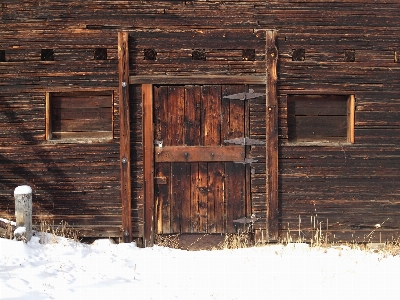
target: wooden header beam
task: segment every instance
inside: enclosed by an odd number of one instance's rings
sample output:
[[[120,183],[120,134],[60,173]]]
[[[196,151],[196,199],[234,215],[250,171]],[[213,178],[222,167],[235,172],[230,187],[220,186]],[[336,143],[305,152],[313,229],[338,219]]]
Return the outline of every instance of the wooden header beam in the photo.
[[[200,85],[205,84],[238,84],[238,78],[240,78],[240,84],[266,84],[266,77],[264,76],[246,75],[248,76],[234,75],[171,75],[156,75],[152,76],[140,75],[129,76],[129,84],[155,84],[162,85],[185,84],[189,85],[192,84]]]
[[[128,39],[128,32],[118,32],[118,57],[119,65],[118,63],[119,83],[119,103],[120,125],[120,170],[122,210],[122,220],[123,242],[132,242],[132,228],[131,205],[131,183],[130,166],[131,162],[130,155],[130,125],[129,102],[129,62]]]
[[[266,88],[266,104],[267,108],[266,113],[266,167],[267,177],[266,181],[267,191],[267,229],[269,240],[278,240],[278,218],[279,214],[278,207],[278,111],[277,90],[276,86],[277,82],[277,70],[278,50],[276,46],[276,31],[267,31],[266,34]]]

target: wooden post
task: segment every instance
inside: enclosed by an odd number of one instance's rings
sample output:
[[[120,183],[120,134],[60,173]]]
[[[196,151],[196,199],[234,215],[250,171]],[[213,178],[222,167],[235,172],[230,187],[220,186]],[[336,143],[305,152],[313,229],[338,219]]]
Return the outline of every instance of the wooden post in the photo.
[[[142,87],[143,120],[143,141],[144,165],[143,169],[144,175],[144,195],[145,199],[144,206],[144,247],[152,247],[154,243],[154,138],[153,131],[154,133],[153,116],[153,88],[152,84],[143,84]]]
[[[24,236],[25,235],[26,242],[30,241],[32,234],[32,190],[28,185],[23,185],[17,187],[14,191],[15,205],[16,227],[17,227],[16,232],[20,226],[25,228]]]
[[[130,125],[129,102],[129,63],[128,40],[128,32],[118,32],[118,56],[119,64],[118,68],[119,76],[119,103],[120,125],[120,171],[121,189],[122,211],[122,220],[123,242],[132,242],[132,228],[131,205],[131,185],[130,162],[131,164],[130,155]]]
[[[267,177],[266,181],[267,193],[267,232],[269,240],[278,240],[278,218],[279,214],[278,207],[278,110],[277,91],[276,87],[277,81],[277,71],[276,71],[278,56],[278,50],[275,43],[276,37],[276,31],[266,31],[266,60],[267,64],[266,69],[266,76],[267,80],[266,89],[266,104],[267,108],[266,117],[266,167]]]

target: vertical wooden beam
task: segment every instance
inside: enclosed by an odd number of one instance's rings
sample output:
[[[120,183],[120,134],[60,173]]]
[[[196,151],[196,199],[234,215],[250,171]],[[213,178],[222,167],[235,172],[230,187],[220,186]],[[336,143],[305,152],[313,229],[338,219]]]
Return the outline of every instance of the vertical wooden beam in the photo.
[[[51,140],[52,138],[52,123],[51,116],[50,97],[50,93],[48,92],[46,92],[46,99],[45,97],[46,104],[45,102],[46,108],[46,129],[45,136],[46,140]]]
[[[267,105],[266,114],[266,167],[267,177],[266,181],[267,197],[267,226],[268,238],[271,240],[278,240],[278,218],[279,214],[278,209],[278,118],[277,83],[277,69],[278,50],[276,46],[276,31],[266,31],[266,82],[266,107]]]
[[[130,125],[129,102],[129,63],[128,40],[128,32],[118,32],[118,57],[119,63],[118,67],[119,77],[119,103],[120,125],[120,171],[121,189],[122,211],[122,220],[123,242],[132,242],[132,228],[131,205],[131,192],[130,151]]]
[[[154,243],[154,139],[153,132],[154,134],[153,115],[153,86],[150,84],[142,84],[142,96],[143,118],[143,144],[144,166],[143,165],[144,178],[144,238],[143,242],[145,247],[151,247]]]
[[[348,102],[348,142],[353,143],[355,142],[354,128],[355,124],[355,97],[354,95],[350,95]]]

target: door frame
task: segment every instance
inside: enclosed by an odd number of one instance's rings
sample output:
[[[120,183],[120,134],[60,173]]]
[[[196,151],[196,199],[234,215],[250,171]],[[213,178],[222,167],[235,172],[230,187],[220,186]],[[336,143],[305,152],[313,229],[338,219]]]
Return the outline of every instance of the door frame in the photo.
[[[154,197],[154,141],[153,102],[153,84],[168,85],[187,85],[194,84],[198,85],[247,84],[266,85],[266,91],[266,213],[266,229],[269,240],[277,240],[278,235],[278,107],[276,86],[277,82],[277,68],[278,51],[276,45],[276,30],[266,30],[266,71],[264,76],[247,75],[243,76],[233,75],[223,75],[159,76],[129,76],[128,36],[127,32],[119,33],[118,50],[119,70],[120,114],[121,138],[120,144],[121,174],[122,222],[122,229],[132,235],[131,213],[130,172],[130,157],[126,157],[130,151],[129,131],[129,101],[128,84],[138,84],[142,85],[143,145],[144,204],[144,215],[143,246],[148,247],[154,245],[156,215]],[[129,180],[129,187],[126,185]]]

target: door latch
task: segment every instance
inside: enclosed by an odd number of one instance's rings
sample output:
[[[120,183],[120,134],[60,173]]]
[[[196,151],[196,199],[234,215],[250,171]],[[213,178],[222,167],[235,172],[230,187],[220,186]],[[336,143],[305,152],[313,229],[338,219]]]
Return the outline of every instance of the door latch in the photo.
[[[154,145],[160,148],[164,147],[163,146],[163,140],[154,140]]]

